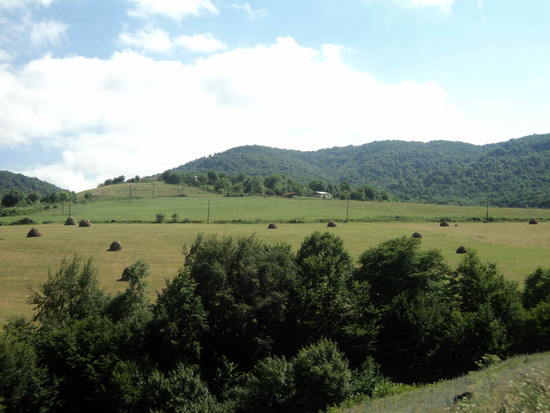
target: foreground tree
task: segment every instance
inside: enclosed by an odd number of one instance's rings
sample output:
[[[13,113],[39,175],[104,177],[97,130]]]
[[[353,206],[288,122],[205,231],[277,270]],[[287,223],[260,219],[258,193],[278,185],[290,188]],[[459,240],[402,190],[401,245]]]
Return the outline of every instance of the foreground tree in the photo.
[[[225,355],[229,360],[248,368],[257,360],[273,352],[277,353],[283,350],[277,346],[285,346],[287,315],[290,294],[294,290],[295,272],[294,256],[288,244],[267,245],[253,236],[236,239],[229,237],[219,239],[215,236],[207,236],[199,235],[187,253],[183,271],[196,283],[196,291],[207,314],[208,329],[204,335],[204,345],[209,353],[220,356]]]
[[[99,285],[99,281],[97,277],[97,270],[92,264],[91,258],[85,262],[83,258],[75,255],[71,260],[64,260],[56,273],[49,272],[47,281],[36,290],[32,291],[28,301],[34,308],[35,314],[34,319],[43,323],[64,323],[71,319],[82,319],[89,315],[101,314],[107,305],[107,297]]]
[[[293,308],[293,319],[296,320],[297,344],[313,343],[323,338],[329,338],[339,343],[353,359],[356,364],[362,362],[371,348],[377,332],[375,311],[370,303],[369,286],[354,279],[354,268],[353,261],[341,238],[328,232],[323,233],[315,232],[304,240],[297,254],[296,261],[298,268],[297,296]]]

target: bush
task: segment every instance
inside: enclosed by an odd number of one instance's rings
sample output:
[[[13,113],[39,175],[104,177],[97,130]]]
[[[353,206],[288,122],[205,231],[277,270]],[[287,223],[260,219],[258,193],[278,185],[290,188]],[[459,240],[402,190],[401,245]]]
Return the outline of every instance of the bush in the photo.
[[[36,224],[36,222],[31,219],[27,217],[23,218],[23,219],[11,222],[9,225],[27,225]]]
[[[293,371],[293,365],[291,361],[287,361],[284,357],[267,357],[259,362],[254,368],[252,373],[249,377],[248,383],[247,399],[244,406],[244,411],[258,411],[267,410],[274,413],[279,412],[284,413],[292,410],[292,401],[295,394]]]
[[[316,412],[330,405],[341,402],[351,395],[353,389],[352,384],[352,374],[347,361],[334,342],[324,339],[315,344],[304,348],[297,354],[294,364],[294,375],[297,394],[296,399],[296,406],[299,411]]]
[[[158,213],[156,216],[156,221],[157,223],[161,223],[165,222],[165,215],[161,213]]]

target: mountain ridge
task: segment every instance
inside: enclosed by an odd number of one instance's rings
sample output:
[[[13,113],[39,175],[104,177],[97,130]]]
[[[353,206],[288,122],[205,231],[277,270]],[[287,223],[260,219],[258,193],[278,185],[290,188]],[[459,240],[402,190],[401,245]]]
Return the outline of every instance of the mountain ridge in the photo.
[[[173,169],[185,172],[206,172],[213,170],[230,174],[244,173],[248,175],[265,177],[274,174],[282,174],[303,182],[319,179],[332,183],[347,182],[354,185],[375,185],[404,201],[459,204],[466,205],[490,203],[495,206],[528,207],[550,208],[550,134],[524,136],[499,143],[477,145],[454,141],[409,142],[396,140],[377,141],[357,146],[334,147],[312,151],[289,150],[256,145],[240,146],[186,163]]]
[[[47,182],[34,177],[30,177],[19,173],[16,173],[5,170],[0,170],[0,197],[12,190],[19,190],[26,195],[32,192],[37,192],[43,195],[46,195],[57,192],[62,191],[62,189],[53,184]]]

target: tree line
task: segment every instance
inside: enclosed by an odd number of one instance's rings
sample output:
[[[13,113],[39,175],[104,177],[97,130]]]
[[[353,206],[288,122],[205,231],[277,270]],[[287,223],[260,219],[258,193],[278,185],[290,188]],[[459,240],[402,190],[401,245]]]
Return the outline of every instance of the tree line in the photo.
[[[41,194],[34,191],[26,195],[21,190],[13,189],[3,195],[1,201],[1,207],[32,206],[41,203],[51,204],[69,202],[77,202],[76,192],[72,191],[64,191],[64,190],[47,194]]]
[[[9,412],[39,411],[172,412],[316,412],[355,395],[375,396],[391,392],[394,383],[421,383],[452,377],[474,368],[479,360],[550,349],[550,269],[539,269],[526,277],[523,291],[502,276],[495,264],[483,262],[473,250],[465,254],[455,270],[450,268],[438,250],[422,250],[420,239],[404,237],[389,240],[364,251],[356,265],[338,235],[316,232],[306,237],[296,253],[288,243],[267,244],[254,237],[222,237],[200,234],[189,248],[184,248],[184,264],[150,303],[147,291],[148,264],[138,260],[124,271],[127,289],[113,296],[102,291],[93,262],[77,256],[64,260],[57,272],[50,272],[46,282],[30,294],[29,302],[35,312],[32,320],[20,317],[7,321],[0,336],[0,409]]]
[[[176,185],[183,184],[206,188],[227,196],[242,196],[246,195],[277,196],[290,193],[294,193],[300,196],[308,196],[314,191],[328,192],[337,198],[344,199],[378,201],[389,201],[390,197],[387,193],[371,185],[352,186],[347,182],[336,184],[318,179],[314,179],[306,183],[295,180],[288,176],[281,174],[272,174],[268,176],[250,176],[245,173],[232,174],[210,170],[206,173],[189,171],[185,172],[175,169],[171,169],[164,172],[158,177],[165,182]]]

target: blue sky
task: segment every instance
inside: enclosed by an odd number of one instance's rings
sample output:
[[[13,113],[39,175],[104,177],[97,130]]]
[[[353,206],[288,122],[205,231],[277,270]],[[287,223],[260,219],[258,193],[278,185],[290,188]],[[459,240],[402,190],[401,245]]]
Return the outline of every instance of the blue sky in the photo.
[[[249,1],[231,0],[0,0],[0,168],[35,176],[71,190],[84,190],[117,175],[131,176],[158,173],[197,158],[241,145],[257,144],[290,149],[310,150],[390,139],[425,141],[442,139],[484,144],[550,131],[550,2],[546,0],[285,0]]]

